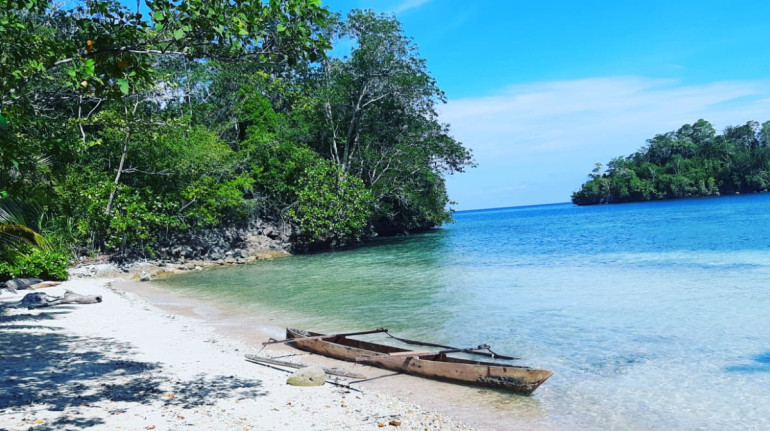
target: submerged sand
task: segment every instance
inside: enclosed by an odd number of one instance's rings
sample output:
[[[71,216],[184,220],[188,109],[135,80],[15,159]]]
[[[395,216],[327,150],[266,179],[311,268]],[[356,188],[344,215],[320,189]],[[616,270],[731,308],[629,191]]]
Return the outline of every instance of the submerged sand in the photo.
[[[34,310],[6,309],[0,315],[0,430],[240,430],[355,430],[378,429],[423,430],[470,430],[468,425],[384,393],[365,383],[353,390],[328,384],[318,387],[294,387],[286,384],[288,373],[244,361],[244,353],[258,353],[257,345],[223,333],[201,319],[161,309],[140,296],[118,286],[115,279],[78,279],[43,290],[50,295],[60,295],[67,289],[86,295],[101,295],[104,301],[99,304],[61,306]],[[287,348],[261,350],[260,355],[285,356],[295,359]],[[351,364],[355,371],[376,377],[384,375],[382,371]],[[4,293],[0,301],[19,300],[24,291],[16,295]]]

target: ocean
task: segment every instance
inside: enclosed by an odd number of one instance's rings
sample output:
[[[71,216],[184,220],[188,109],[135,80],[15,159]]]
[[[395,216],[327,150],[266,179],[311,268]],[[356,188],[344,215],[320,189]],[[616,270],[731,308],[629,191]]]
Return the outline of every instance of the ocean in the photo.
[[[465,347],[487,342],[497,352],[521,357],[520,364],[553,370],[555,374],[530,397],[499,393],[485,399],[487,410],[479,414],[516,418],[527,429],[604,430],[770,430],[770,193],[714,198],[583,207],[561,204],[456,212],[455,223],[428,233],[393,239],[380,239],[358,249],[270,260],[246,266],[186,274],[156,283],[162,286],[262,317],[278,327],[285,325],[325,332],[342,332],[383,327],[403,337]]]

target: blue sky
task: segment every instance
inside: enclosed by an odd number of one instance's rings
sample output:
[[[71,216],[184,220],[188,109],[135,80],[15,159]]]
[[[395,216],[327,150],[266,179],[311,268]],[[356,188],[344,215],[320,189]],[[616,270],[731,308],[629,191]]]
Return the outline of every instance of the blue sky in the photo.
[[[770,120],[770,2],[756,1],[553,1],[365,0],[324,0],[326,7],[343,14],[354,7],[395,14],[417,46],[429,69],[450,100],[441,109],[442,121],[450,123],[455,137],[474,151],[479,167],[448,178],[448,191],[460,210],[564,202],[583,182],[596,161],[604,163],[615,157],[629,154],[644,146],[645,140],[704,117],[720,131],[729,125]]]

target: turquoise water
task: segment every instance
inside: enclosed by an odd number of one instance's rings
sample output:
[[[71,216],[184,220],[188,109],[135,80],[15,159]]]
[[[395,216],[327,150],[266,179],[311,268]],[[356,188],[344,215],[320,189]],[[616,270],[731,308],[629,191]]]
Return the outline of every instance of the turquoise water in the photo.
[[[538,404],[538,424],[566,429],[593,429],[770,430],[770,194],[579,208],[566,204],[461,212],[456,214],[456,224],[434,232],[391,241],[379,241],[362,249],[274,260],[244,267],[182,275],[164,282],[168,286],[266,315],[277,323],[327,331],[386,328],[401,335],[462,346],[490,343],[498,352],[524,357],[527,365],[552,369],[555,374],[527,402]]]

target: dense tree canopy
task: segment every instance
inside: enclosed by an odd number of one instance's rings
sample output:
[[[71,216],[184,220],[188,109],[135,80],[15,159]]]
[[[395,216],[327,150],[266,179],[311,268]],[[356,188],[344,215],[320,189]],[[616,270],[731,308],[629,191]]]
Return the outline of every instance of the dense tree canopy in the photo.
[[[470,152],[450,136],[449,127],[439,122],[434,106],[445,99],[413,44],[393,17],[355,10],[344,21],[330,14],[317,0],[223,0],[145,1],[149,14],[127,8],[116,1],[82,1],[67,9],[45,0],[0,0],[0,221],[0,278],[34,272],[20,269],[33,253],[43,261],[65,256],[71,251],[152,255],[154,246],[179,232],[195,232],[218,226],[244,224],[258,217],[290,223],[300,247],[333,247],[354,243],[376,232],[388,234],[422,230],[450,220],[444,176],[473,165]],[[326,56],[332,41],[353,41],[350,55],[338,59]],[[25,222],[2,208],[34,213],[35,223]]]
[[[722,135],[718,135],[710,123],[702,119],[691,125],[683,125],[680,129],[656,136],[648,141],[645,147],[627,157],[618,157],[608,163],[605,171],[599,162],[584,185],[571,196],[574,204],[582,205],[668,199],[766,191],[770,188],[770,121],[760,124],[752,120],[741,126],[727,127]]]
[[[345,172],[360,178],[375,197],[374,226],[383,233],[403,232],[428,228],[448,220],[450,215],[447,211],[448,202],[442,174],[460,171],[472,163],[470,152],[450,136],[448,127],[438,121],[435,105],[444,101],[444,95],[426,69],[425,61],[419,57],[416,47],[402,32],[399,24],[393,17],[379,16],[371,12],[353,11],[345,22],[336,27],[334,36],[355,41],[349,57],[327,60],[309,74],[305,84],[313,96],[315,109],[310,115],[315,126],[308,140],[318,153],[330,158]]]

